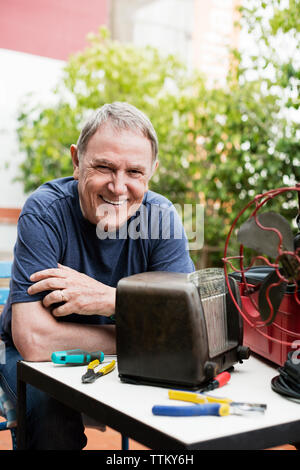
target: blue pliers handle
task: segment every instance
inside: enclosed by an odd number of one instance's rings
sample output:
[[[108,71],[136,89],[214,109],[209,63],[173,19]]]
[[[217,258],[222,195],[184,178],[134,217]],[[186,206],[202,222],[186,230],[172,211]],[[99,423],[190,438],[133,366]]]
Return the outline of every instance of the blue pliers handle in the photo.
[[[153,415],[168,416],[224,416],[230,414],[230,408],[228,404],[212,403],[207,404],[196,405],[186,406],[171,406],[157,405],[153,406],[152,411]]]

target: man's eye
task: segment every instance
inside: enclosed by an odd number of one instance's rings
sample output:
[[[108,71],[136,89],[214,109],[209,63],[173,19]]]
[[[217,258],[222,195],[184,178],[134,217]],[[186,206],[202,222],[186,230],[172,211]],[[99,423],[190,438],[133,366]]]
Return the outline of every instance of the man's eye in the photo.
[[[132,169],[134,170],[129,170],[129,174],[135,177],[142,175],[142,172],[140,170],[136,170]]]
[[[111,168],[105,165],[97,165],[97,167],[96,168],[101,171],[103,172],[107,172],[111,171]]]

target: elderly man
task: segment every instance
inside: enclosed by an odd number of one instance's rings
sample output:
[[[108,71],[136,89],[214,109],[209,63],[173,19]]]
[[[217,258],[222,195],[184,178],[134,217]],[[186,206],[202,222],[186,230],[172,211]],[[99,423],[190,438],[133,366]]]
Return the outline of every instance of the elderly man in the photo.
[[[164,197],[148,190],[148,182],[158,166],[158,146],[156,134],[150,121],[141,111],[126,103],[112,103],[99,108],[84,126],[76,145],[71,145],[71,155],[74,169],[73,177],[57,179],[44,184],[29,197],[22,211],[18,224],[18,237],[15,247],[10,296],[1,317],[0,334],[6,345],[6,364],[0,367],[0,382],[16,402],[16,362],[21,358],[31,361],[49,361],[53,351],[80,348],[90,351],[101,350],[106,354],[115,354],[115,327],[112,319],[115,309],[115,296],[117,283],[123,277],[146,271],[192,272],[194,267],[187,250],[187,242],[182,226],[171,203]],[[87,443],[80,414],[57,402],[38,390],[28,386],[28,449],[82,449]],[[169,221],[169,236],[164,236],[161,228],[153,232],[153,226],[161,227],[161,222],[166,216]]]

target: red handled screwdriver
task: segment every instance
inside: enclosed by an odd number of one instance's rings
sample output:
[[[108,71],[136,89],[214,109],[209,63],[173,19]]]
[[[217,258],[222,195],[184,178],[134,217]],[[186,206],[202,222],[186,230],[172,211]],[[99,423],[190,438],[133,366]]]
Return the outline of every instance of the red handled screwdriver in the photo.
[[[210,391],[221,387],[225,385],[229,382],[231,376],[229,372],[226,371],[219,374],[205,387],[200,390],[201,393],[204,392]]]

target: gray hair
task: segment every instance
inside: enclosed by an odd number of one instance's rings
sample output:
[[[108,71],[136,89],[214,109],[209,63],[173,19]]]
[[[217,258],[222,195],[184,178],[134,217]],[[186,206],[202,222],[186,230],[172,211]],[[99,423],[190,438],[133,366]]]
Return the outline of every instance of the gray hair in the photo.
[[[129,103],[121,102],[115,102],[111,104],[106,104],[96,110],[90,118],[86,122],[81,132],[77,142],[77,148],[79,157],[85,153],[88,143],[90,139],[102,125],[108,122],[117,130],[125,129],[140,133],[150,140],[152,151],[152,158],[154,163],[157,159],[158,153],[158,139],[154,128],[150,120],[145,114]]]

